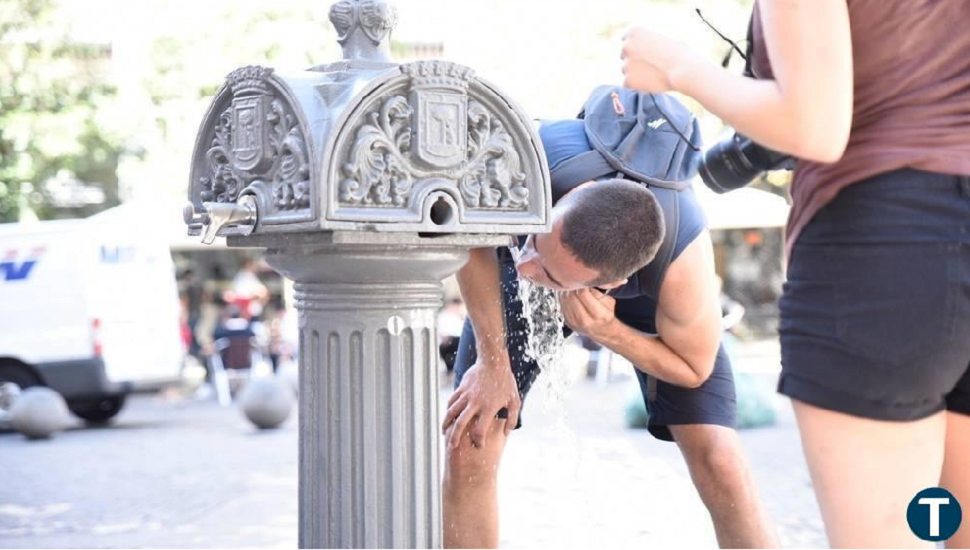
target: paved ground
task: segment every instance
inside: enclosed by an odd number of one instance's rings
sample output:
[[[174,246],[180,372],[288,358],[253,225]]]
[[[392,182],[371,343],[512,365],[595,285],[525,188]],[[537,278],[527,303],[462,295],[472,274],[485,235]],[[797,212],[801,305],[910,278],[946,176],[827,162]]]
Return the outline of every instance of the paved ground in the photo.
[[[30,442],[15,434],[0,434],[0,547],[44,548],[69,547],[295,547],[297,518],[297,421],[291,418],[279,431],[260,432],[250,427],[235,409],[220,409],[214,402],[143,397],[132,400],[111,428],[74,429],[45,442]],[[573,383],[562,411],[545,411],[538,394],[527,405],[524,429],[511,439],[501,478],[503,546],[536,548],[640,546],[712,547],[716,544],[708,520],[675,446],[653,440],[645,431],[624,428],[622,409],[633,380],[620,374],[603,386],[581,377]],[[779,399],[779,422],[775,427],[741,432],[757,481],[786,546],[821,547],[825,542],[790,409]],[[772,385],[773,374],[760,374],[761,384]],[[772,371],[762,365],[751,370]]]

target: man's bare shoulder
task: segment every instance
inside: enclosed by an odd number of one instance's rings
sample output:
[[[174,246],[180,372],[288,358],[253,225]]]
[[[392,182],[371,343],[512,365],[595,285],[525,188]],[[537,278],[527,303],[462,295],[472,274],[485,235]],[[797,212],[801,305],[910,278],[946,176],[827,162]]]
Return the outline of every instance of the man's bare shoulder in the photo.
[[[711,305],[717,302],[717,295],[715,287],[715,278],[713,247],[709,232],[705,228],[669,266],[665,275],[658,302],[658,312],[677,324],[691,324],[700,316],[708,314]]]

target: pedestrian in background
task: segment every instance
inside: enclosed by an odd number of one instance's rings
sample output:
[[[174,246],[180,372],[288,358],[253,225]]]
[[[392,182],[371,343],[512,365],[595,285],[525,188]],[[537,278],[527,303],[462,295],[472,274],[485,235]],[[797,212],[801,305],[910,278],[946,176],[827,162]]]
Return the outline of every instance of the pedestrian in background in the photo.
[[[196,332],[201,316],[202,305],[208,298],[205,293],[202,281],[190,267],[183,272],[180,283],[186,318],[187,327],[189,332],[189,339],[188,350],[191,355],[201,359],[201,345],[197,336]]]
[[[245,259],[233,279],[230,288],[223,297],[226,302],[237,306],[240,310],[243,317],[247,319],[259,318],[263,314],[263,309],[268,302],[270,297],[267,287],[260,279],[257,273],[257,263],[251,259]]]

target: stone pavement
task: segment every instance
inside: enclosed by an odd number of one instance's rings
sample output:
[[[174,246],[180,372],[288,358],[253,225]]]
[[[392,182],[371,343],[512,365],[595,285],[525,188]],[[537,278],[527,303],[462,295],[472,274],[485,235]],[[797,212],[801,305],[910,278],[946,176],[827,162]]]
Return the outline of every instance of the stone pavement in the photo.
[[[297,538],[297,421],[289,419],[279,431],[260,432],[250,427],[237,410],[220,408],[211,401],[175,400],[158,397],[136,397],[110,428],[70,430],[49,441],[30,442],[15,434],[0,434],[0,548],[142,547],[231,548],[296,547]],[[625,429],[622,411],[634,380],[620,373],[603,386],[577,374],[561,410],[544,410],[542,395],[532,395],[524,411],[525,427],[511,438],[501,474],[502,546],[508,548],[634,547],[639,546],[708,548],[716,546],[710,523],[675,446],[654,440],[646,431]],[[825,541],[790,409],[779,399],[780,419],[776,427],[741,432],[760,490],[786,546],[821,547]],[[764,374],[764,384],[772,384],[774,375]],[[443,382],[442,403],[449,392]]]
[[[686,548],[716,548],[716,541],[707,512],[692,485],[686,467],[675,444],[655,440],[647,431],[626,429],[621,411],[631,392],[639,392],[634,378],[620,375],[603,387],[581,378],[572,385],[565,404],[565,423],[556,410],[544,410],[541,395],[531,395],[524,410],[524,427],[510,439],[500,481],[500,496],[502,504],[502,546],[507,548],[532,547],[555,548],[656,546]],[[818,548],[827,546],[790,404],[777,398],[778,422],[774,427],[741,431],[741,438],[760,493],[785,547]],[[773,387],[776,375],[759,375],[759,382]]]
[[[131,548],[154,547],[200,548],[296,547],[297,423],[291,419],[278,431],[260,432],[250,427],[237,410],[220,408],[213,402],[168,402],[159,398],[141,397],[133,399],[111,427],[102,429],[78,429],[63,433],[48,441],[30,442],[15,434],[0,435],[0,548]]]

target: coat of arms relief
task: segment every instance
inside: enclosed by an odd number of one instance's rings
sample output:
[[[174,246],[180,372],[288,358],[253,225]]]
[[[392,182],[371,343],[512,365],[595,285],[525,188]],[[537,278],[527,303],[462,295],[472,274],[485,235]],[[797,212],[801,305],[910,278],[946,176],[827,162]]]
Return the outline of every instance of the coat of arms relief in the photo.
[[[491,114],[485,106],[469,97],[468,90],[473,73],[469,68],[446,62],[426,61],[403,65],[400,70],[410,78],[410,94],[397,93],[382,98],[376,108],[365,114],[358,126],[348,153],[340,171],[343,178],[339,187],[339,201],[342,206],[406,207],[411,193],[417,183],[433,179],[451,182],[459,191],[465,206],[474,209],[527,210],[529,200],[529,191],[513,139],[500,120]]]
[[[200,180],[203,201],[220,202],[235,202],[242,190],[251,185],[263,185],[271,194],[273,204],[280,212],[310,208],[310,168],[306,143],[295,114],[283,98],[279,97],[270,80],[272,68],[249,66],[234,70],[226,79],[232,94],[231,104],[221,112],[211,137],[210,146],[206,154],[209,170]]]

